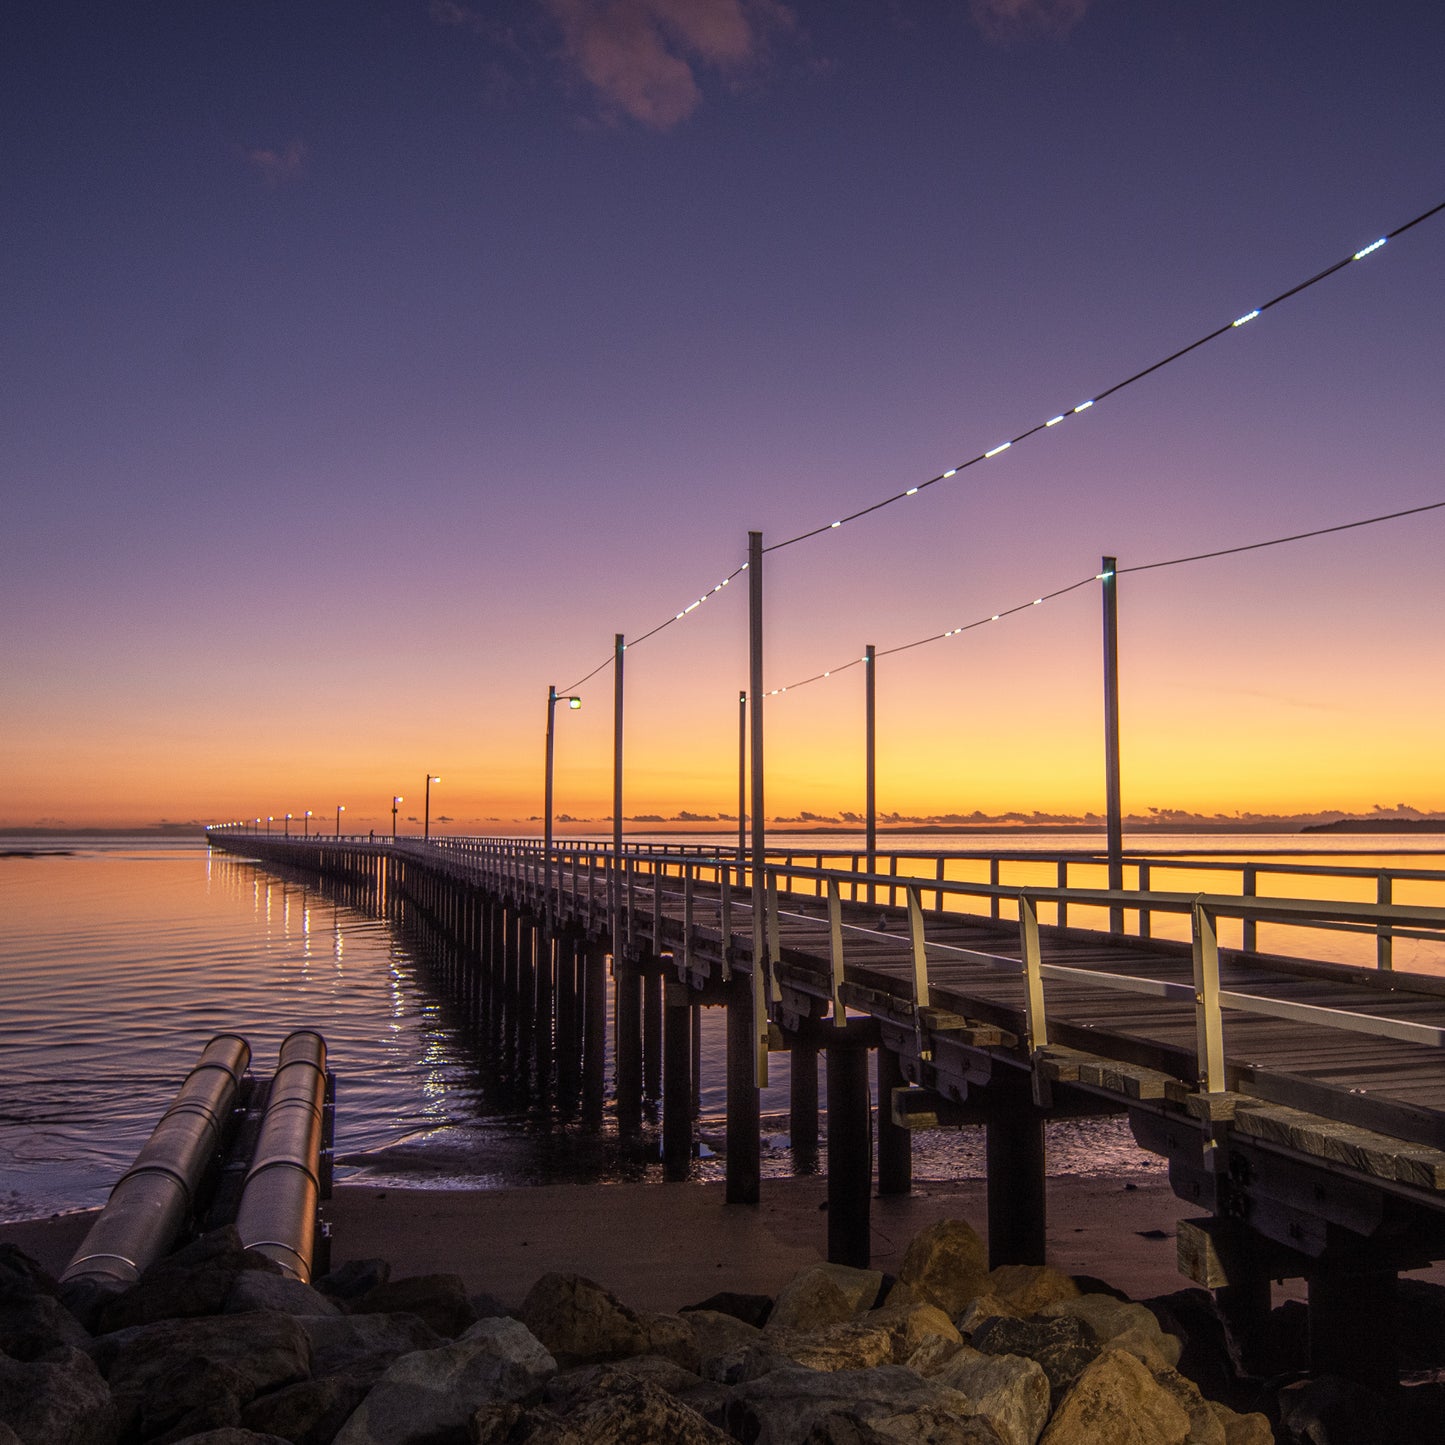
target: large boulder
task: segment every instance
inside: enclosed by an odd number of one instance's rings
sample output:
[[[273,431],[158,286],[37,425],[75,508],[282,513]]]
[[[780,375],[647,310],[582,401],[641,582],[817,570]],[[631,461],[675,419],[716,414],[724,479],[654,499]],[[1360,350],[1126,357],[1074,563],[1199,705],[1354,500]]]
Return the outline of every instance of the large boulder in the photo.
[[[810,1330],[847,1320],[873,1306],[883,1282],[882,1272],[824,1263],[811,1266],[795,1274],[783,1287],[774,1302],[765,1329]]]
[[[700,1362],[691,1328],[683,1317],[645,1314],[631,1309],[595,1282],[578,1275],[551,1273],[538,1280],[527,1295],[520,1312],[521,1320],[555,1357],[560,1367],[624,1358],[649,1353],[661,1354],[694,1371]]]
[[[1006,1445],[1034,1445],[1049,1416],[1051,1395],[1049,1380],[1041,1365],[1028,1357],[1004,1354],[990,1355],[963,1345],[932,1378],[935,1382],[958,1390],[969,1398],[974,1411],[989,1419]]]
[[[299,1322],[291,1316],[259,1312],[212,1317],[168,1319],[102,1336],[92,1343],[91,1354],[108,1380],[124,1427],[154,1434],[193,1418],[195,1430],[239,1422],[240,1409],[256,1395],[308,1378],[312,1354],[309,1338]]]
[[[732,1314],[695,1308],[684,1316],[692,1329],[699,1360],[698,1372],[705,1379],[728,1383],[740,1378],[743,1359],[749,1347],[762,1336],[762,1330]]]
[[[1046,1318],[1072,1318],[1086,1321],[1102,1345],[1127,1349],[1151,1368],[1156,1364],[1171,1367],[1178,1366],[1183,1344],[1178,1338],[1163,1331],[1156,1315],[1144,1305],[1121,1301],[1104,1294],[1090,1294],[1060,1300],[1044,1307],[1039,1313]]]
[[[312,1375],[318,1378],[338,1374],[378,1377],[396,1359],[405,1354],[440,1347],[444,1339],[416,1316],[402,1313],[347,1316],[304,1316],[298,1318],[309,1339],[312,1350]]]
[[[348,1303],[358,1300],[390,1279],[391,1264],[383,1258],[349,1260],[324,1276],[314,1279],[312,1283],[318,1291],[339,1302]]]
[[[981,1324],[972,1334],[972,1345],[986,1354],[1027,1356],[1040,1364],[1049,1381],[1052,1403],[1056,1406],[1063,1395],[1100,1352],[1099,1341],[1087,1322],[1071,1317],[1052,1319],[1021,1320],[1008,1317],[996,1317]]]
[[[93,1315],[96,1332],[107,1333],[169,1319],[201,1317],[220,1313],[239,1276],[248,1271],[278,1274],[280,1269],[273,1261],[244,1249],[234,1226],[226,1226],[202,1236],[151,1266],[131,1288],[105,1301]],[[69,1300],[69,1286],[64,1286],[61,1298]]]
[[[1173,1368],[1162,1365],[1152,1365],[1146,1360],[1141,1360],[1151,1372],[1155,1380],[1184,1410],[1190,1421],[1188,1445],[1228,1445],[1225,1425],[1193,1383]],[[1115,1343],[1111,1348],[1128,1348]]]
[[[464,1283],[459,1276],[447,1272],[401,1278],[380,1284],[361,1297],[349,1303],[351,1313],[407,1313],[419,1317],[438,1334],[448,1338],[456,1337],[477,1321],[477,1315],[468,1297]]]
[[[24,1445],[108,1445],[116,1439],[117,1429],[111,1391],[88,1355],[72,1348],[62,1347],[46,1360],[22,1361],[0,1354],[0,1430],[7,1428]]]
[[[531,1411],[527,1417],[527,1445],[655,1445],[735,1445],[727,1435],[654,1381],[619,1371],[611,1371],[588,1388],[573,1393],[560,1408]],[[497,1430],[495,1406],[472,1419],[473,1440],[486,1441],[484,1430],[491,1429],[493,1439],[499,1442],[509,1437]]]
[[[917,1356],[920,1350],[931,1344],[940,1343],[957,1346],[963,1338],[951,1319],[937,1306],[924,1303],[892,1305],[890,1295],[890,1303],[863,1316],[862,1323],[886,1329],[892,1342],[893,1363],[907,1364]]]
[[[1378,1394],[1364,1386],[1333,1376],[1324,1375],[1288,1385],[1278,1395],[1282,1439],[1290,1445],[1375,1445],[1393,1445],[1401,1439],[1394,1409]]]
[[[342,1311],[330,1298],[305,1283],[287,1276],[254,1270],[248,1270],[238,1275],[224,1303],[224,1313],[239,1313],[264,1310],[300,1316],[339,1315]]]
[[[515,1320],[494,1318],[477,1322],[458,1339],[438,1348],[401,1356],[388,1369],[335,1436],[336,1445],[416,1445],[463,1432],[478,1409],[494,1401],[520,1401],[537,1394],[556,1370],[555,1360],[525,1326]]]
[[[1009,1312],[1024,1317],[1037,1313],[1056,1302],[1077,1299],[1082,1292],[1074,1278],[1048,1265],[1005,1265],[991,1269],[984,1290],[1006,1303]]]
[[[1158,1384],[1145,1366],[1127,1350],[1103,1350],[1080,1374],[1058,1404],[1040,1439],[1039,1445],[1186,1445],[1191,1436],[1190,1415],[1170,1393]]]
[[[800,1365],[812,1370],[826,1372],[866,1369],[894,1361],[893,1335],[887,1326],[860,1320],[850,1320],[811,1331],[765,1330],[744,1355],[739,1379],[749,1380],[789,1365]]]
[[[255,1398],[241,1411],[241,1424],[248,1429],[284,1439],[296,1445],[328,1445],[364,1398],[372,1382],[371,1376],[334,1374],[324,1378],[307,1380]]]
[[[726,1425],[733,1437],[760,1445],[866,1445],[1002,1445],[1002,1437],[988,1420],[972,1413],[971,1401],[958,1391],[921,1378],[901,1366],[884,1365],[873,1369],[820,1373],[801,1367],[783,1368],[734,1388],[727,1406]]]
[[[705,1311],[729,1315],[760,1329],[766,1322],[773,1306],[773,1298],[766,1295],[721,1291],[694,1305],[683,1306],[678,1313],[685,1315]]]
[[[914,1298],[936,1305],[953,1319],[961,1315],[969,1302],[986,1287],[988,1274],[987,1251],[982,1239],[965,1220],[945,1219],[934,1223],[915,1236],[908,1246],[898,1273],[899,1281],[908,1286]]]

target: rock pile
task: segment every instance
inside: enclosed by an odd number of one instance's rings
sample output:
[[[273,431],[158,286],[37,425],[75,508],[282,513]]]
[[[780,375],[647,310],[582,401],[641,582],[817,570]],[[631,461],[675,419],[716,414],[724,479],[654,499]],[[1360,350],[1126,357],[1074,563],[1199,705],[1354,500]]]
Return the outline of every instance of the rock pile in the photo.
[[[819,1264],[793,1277],[775,1299],[722,1293],[676,1316],[638,1312],[580,1276],[545,1275],[512,1312],[488,1297],[469,1298],[455,1275],[392,1280],[383,1261],[350,1264],[310,1288],[281,1276],[269,1261],[243,1251],[233,1229],[206,1236],[154,1267],[130,1291],[109,1297],[59,1287],[19,1250],[0,1246],[0,1445],[330,1445],[785,1445],[1269,1445],[1277,1438],[1265,1413],[1241,1413],[1203,1394],[1195,1381],[1224,1375],[1207,1344],[1208,1296],[1193,1290],[1149,1307],[1043,1266],[988,1269],[980,1237],[963,1221],[941,1221],[913,1240],[896,1280],[873,1271]],[[1277,1413],[1280,1440],[1319,1444],[1368,1441],[1386,1413],[1341,1385],[1318,1381],[1291,1387]]]

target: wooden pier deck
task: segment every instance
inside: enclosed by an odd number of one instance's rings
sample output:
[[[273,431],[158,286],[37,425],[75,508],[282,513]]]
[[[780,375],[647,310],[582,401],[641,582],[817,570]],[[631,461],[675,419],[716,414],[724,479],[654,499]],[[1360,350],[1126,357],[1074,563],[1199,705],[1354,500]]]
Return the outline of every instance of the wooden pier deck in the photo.
[[[556,848],[515,840],[284,840],[219,830],[216,846],[335,882],[392,909],[416,911],[476,960],[476,985],[530,1037],[561,1092],[577,1088],[585,1115],[600,1121],[610,1029],[619,1128],[637,1128],[645,1085],[661,1086],[665,1171],[682,1178],[693,1154],[691,1020],[698,1005],[727,1008],[727,1198],[747,1204],[760,1198],[758,1092],[769,1050],[791,1049],[794,1149],[817,1149],[817,1053],[826,1057],[830,1258],[866,1264],[870,1197],[909,1189],[911,1129],[981,1123],[986,1129],[992,1262],[1043,1263],[1046,1120],[1125,1111],[1139,1144],[1168,1158],[1172,1188],[1199,1216],[1180,1221],[1180,1269],[1211,1290],[1243,1338],[1268,1306],[1271,1278],[1308,1280],[1317,1366],[1377,1381],[1392,1375],[1391,1304],[1396,1275],[1445,1255],[1445,978],[1218,947],[1219,925],[1238,926],[1247,942],[1266,924],[1350,930],[1378,938],[1381,966],[1395,937],[1445,939],[1445,910],[1381,903],[989,884],[836,869],[778,855],[757,876],[735,856],[684,850]],[[1119,925],[1114,933],[1039,921],[1087,906]],[[1165,913],[1186,917],[1193,939],[1178,942],[1147,935]],[[615,1016],[606,1017],[608,959],[614,973]],[[879,1101],[876,1126],[870,1110],[869,1062]],[[1347,1306],[1356,1328],[1336,1329]]]

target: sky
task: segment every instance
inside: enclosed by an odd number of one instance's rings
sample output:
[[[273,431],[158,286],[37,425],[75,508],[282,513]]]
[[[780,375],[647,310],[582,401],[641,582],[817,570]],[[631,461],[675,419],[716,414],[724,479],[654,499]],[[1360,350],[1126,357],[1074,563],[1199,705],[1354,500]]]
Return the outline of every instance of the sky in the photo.
[[[1445,201],[1444,8],[1424,0],[855,0],[263,0],[233,6],[20,0],[0,20],[0,434],[0,607],[0,826],[107,826],[313,813],[363,830],[415,816],[430,771],[432,818],[454,832],[534,831],[541,811],[547,689],[583,697],[556,721],[556,810],[587,830],[612,812],[613,636],[641,639],[626,651],[624,815],[638,823],[735,814],[739,690],[748,687],[748,573],[748,532],[762,532],[765,683],[767,812],[771,819],[840,819],[863,810],[863,679],[856,658],[876,646],[879,805],[886,818],[1084,817],[1104,807],[1100,558],[1118,557],[1123,809],[1132,816],[1445,810],[1442,511],[1177,567],[1123,570],[1445,501],[1438,442],[1445,307],[1445,213],[1080,414],[1071,409]],[[890,653],[1083,580],[1088,585],[980,628]],[[1067,420],[926,488],[922,484],[1061,413]],[[837,529],[829,523],[915,486],[921,491]]]

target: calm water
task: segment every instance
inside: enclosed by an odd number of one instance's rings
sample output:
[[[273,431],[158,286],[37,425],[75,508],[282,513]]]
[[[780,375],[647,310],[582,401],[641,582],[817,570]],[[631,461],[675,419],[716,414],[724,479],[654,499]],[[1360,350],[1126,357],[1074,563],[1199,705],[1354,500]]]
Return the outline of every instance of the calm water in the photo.
[[[497,1052],[440,985],[436,949],[392,923],[337,903],[312,886],[272,877],[248,862],[209,852],[202,843],[44,840],[28,846],[70,853],[0,860],[0,1218],[20,1218],[99,1203],[135,1154],[208,1038],[217,1031],[238,1031],[250,1039],[256,1069],[270,1069],[279,1041],[294,1027],[323,1031],[338,1078],[337,1175],[408,1183],[484,1187],[568,1179],[648,1178],[658,1173],[645,1145],[624,1147],[607,1127],[600,1136],[532,1114],[497,1066]],[[1051,1168],[1059,1172],[1100,1173],[1158,1164],[1135,1148],[1122,1122],[1094,1121],[1050,1129]],[[923,1178],[982,1174],[982,1136],[969,1130],[922,1135],[915,1146],[916,1172]],[[722,1011],[704,1010],[702,1114],[704,1144],[721,1150]],[[787,1055],[775,1056],[764,1111],[778,1116],[767,1136],[765,1170],[787,1173]],[[991,839],[889,839],[887,847],[979,848]],[[1340,859],[1358,855],[1359,842],[1332,838],[1318,848]],[[1297,838],[1240,840],[1251,852],[1300,845]],[[1326,935],[1336,956],[1359,954],[1368,942]],[[1091,839],[1030,839],[1038,850],[1091,846]],[[1168,840],[1171,848],[1229,846],[1215,838]],[[1440,841],[1404,839],[1399,846],[1421,853]],[[704,1157],[702,1176],[720,1174],[720,1162]],[[819,838],[809,849],[857,845]],[[1401,942],[1396,962],[1410,967],[1409,945]],[[1169,888],[1203,887],[1170,877]],[[1400,901],[1439,901],[1397,892]],[[0,850],[28,845],[12,838]]]

